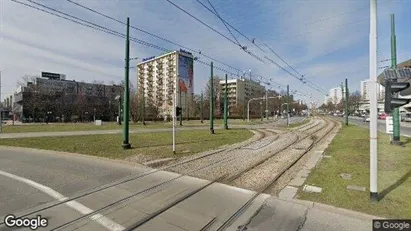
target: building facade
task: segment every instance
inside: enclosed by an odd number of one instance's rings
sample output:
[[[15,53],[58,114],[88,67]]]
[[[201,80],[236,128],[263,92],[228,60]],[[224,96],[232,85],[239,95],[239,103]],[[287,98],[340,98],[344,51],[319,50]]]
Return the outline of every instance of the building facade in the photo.
[[[157,57],[152,57],[145,59],[137,65],[138,73],[138,87],[139,95],[144,94],[145,104],[150,103],[158,107],[161,116],[172,115],[174,94],[177,93],[176,103],[182,107],[183,109],[189,107],[189,102],[192,102],[194,91],[194,73],[193,64],[194,58],[192,54],[183,50],[171,52]]]
[[[97,113],[99,119],[112,120],[114,115],[118,114],[117,110],[119,102],[115,98],[123,93],[123,86],[78,82],[71,80],[48,78],[43,78],[37,77],[32,82],[28,82],[26,86],[19,86],[18,88],[9,100],[9,105],[15,120],[20,120],[24,122],[34,121],[33,122],[44,120],[46,116],[49,120],[70,121],[90,116]]]
[[[369,100],[370,98],[370,80],[363,80],[365,81],[361,81],[361,99],[364,100]],[[377,83],[377,100],[384,100],[385,94],[385,89],[381,84]]]
[[[232,107],[243,105],[250,99],[256,97],[261,97],[265,95],[265,87],[257,82],[245,79],[231,79],[227,81],[229,106]],[[221,87],[221,94],[224,94],[225,86],[225,80],[223,80],[219,83]]]

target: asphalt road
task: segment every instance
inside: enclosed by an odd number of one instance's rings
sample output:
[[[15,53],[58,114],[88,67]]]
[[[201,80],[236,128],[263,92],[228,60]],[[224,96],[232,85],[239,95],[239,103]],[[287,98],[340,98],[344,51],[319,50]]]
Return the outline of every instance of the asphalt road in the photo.
[[[355,117],[349,117],[349,123],[351,123],[359,126],[365,128],[369,128],[369,122],[362,122],[363,118]],[[400,129],[401,136],[402,135],[411,137],[411,127],[410,125],[406,123],[402,123]],[[378,122],[378,131],[385,133],[386,131],[386,121],[384,120],[377,120]],[[332,118],[336,118],[342,121],[345,121],[345,118],[341,117],[334,117]]]
[[[55,199],[37,190],[29,185],[9,178],[3,175],[3,172],[12,174],[29,179],[53,189],[66,196],[70,196],[77,192],[101,185],[109,183],[124,177],[144,171],[144,168],[125,164],[116,163],[111,161],[85,157],[76,155],[52,154],[42,151],[18,151],[11,149],[1,147],[0,156],[0,217],[10,213],[43,203],[47,203]]]

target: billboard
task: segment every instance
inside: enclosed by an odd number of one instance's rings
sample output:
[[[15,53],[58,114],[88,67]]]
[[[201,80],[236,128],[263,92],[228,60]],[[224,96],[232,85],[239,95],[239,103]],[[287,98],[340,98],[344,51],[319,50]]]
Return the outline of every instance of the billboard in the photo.
[[[193,92],[193,58],[179,54],[178,57],[178,68],[179,82],[179,86],[181,90],[181,92],[188,92],[192,94]]]

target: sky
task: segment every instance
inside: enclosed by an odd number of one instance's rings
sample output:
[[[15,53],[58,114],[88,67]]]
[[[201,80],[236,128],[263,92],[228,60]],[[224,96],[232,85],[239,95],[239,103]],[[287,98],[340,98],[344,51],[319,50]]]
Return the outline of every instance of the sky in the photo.
[[[291,92],[296,91],[296,98],[308,101],[322,102],[329,89],[339,86],[347,77],[350,91],[359,90],[361,80],[369,79],[369,30],[370,0],[264,0],[254,1],[232,0],[209,0],[222,19],[255,42],[263,51],[231,28],[232,36],[219,18],[202,6],[199,1],[212,10],[210,3],[206,0],[169,0],[215,30],[210,29],[171,4],[166,0],[71,0],[123,22],[130,17],[130,36],[169,50],[177,50],[181,47],[134,29],[138,28],[204,54],[215,59],[214,66],[230,72],[229,78],[237,78],[235,68],[246,72],[248,77],[251,68],[251,76],[264,76],[263,82],[270,82],[270,88],[279,91],[285,89],[278,86],[290,85]],[[90,82],[94,81],[119,82],[124,79],[125,39],[78,24],[17,3],[10,0],[0,0],[0,70],[2,75],[1,92],[2,98],[14,92],[21,77],[25,75],[39,75],[43,71],[66,74],[67,79]],[[391,62],[382,60],[390,59],[390,15],[395,13],[398,63],[411,58],[411,0],[377,0],[378,18],[378,57],[379,73]],[[36,2],[106,28],[125,34],[127,26],[89,11],[65,0],[15,0],[44,9],[31,2]],[[210,76],[210,67],[204,64],[213,61],[202,55],[193,53],[202,63],[194,62],[194,77],[195,93],[201,92]],[[160,55],[166,52],[131,41],[130,46],[130,58],[140,58],[129,62],[134,67],[143,58]],[[235,39],[250,52],[265,61],[263,63],[245,52],[236,44]],[[317,86],[313,88],[296,79],[301,75]],[[137,84],[136,68],[130,70],[130,82]],[[291,75],[264,58],[266,56],[296,76]],[[213,73],[223,78],[226,73],[215,68]],[[293,71],[281,59],[285,60],[298,74]],[[280,60],[271,50],[281,56]]]

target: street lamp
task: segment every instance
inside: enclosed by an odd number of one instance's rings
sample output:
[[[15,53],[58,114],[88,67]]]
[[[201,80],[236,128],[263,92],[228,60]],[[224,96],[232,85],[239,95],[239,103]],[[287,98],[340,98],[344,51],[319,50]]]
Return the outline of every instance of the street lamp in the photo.
[[[94,108],[94,113],[93,117],[95,118],[93,118],[95,123],[96,119],[96,108]]]

